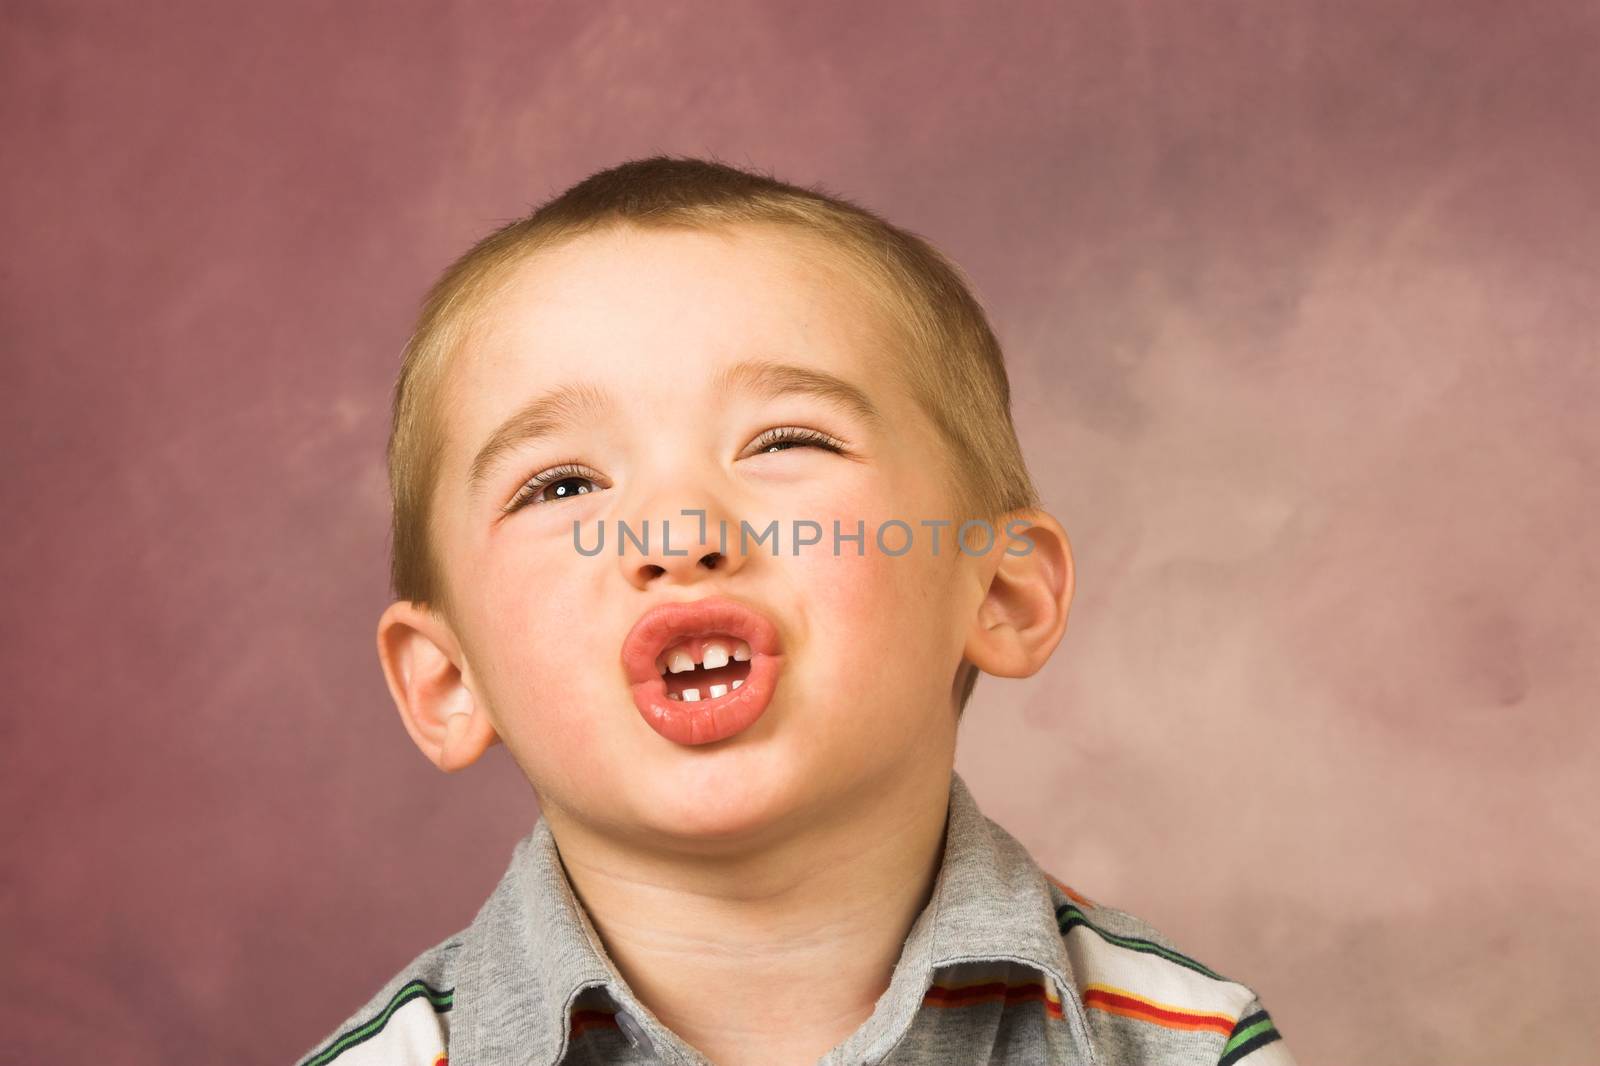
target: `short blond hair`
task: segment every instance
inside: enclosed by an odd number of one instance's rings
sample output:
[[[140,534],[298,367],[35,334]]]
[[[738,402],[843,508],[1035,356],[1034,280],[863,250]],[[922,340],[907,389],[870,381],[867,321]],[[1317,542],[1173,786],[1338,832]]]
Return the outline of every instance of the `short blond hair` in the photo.
[[[450,616],[449,589],[433,545],[433,505],[447,433],[443,394],[448,368],[493,293],[530,254],[607,227],[722,229],[743,224],[772,224],[820,238],[862,276],[900,334],[905,384],[946,445],[954,528],[968,518],[991,520],[1012,511],[1040,504],[1015,434],[1003,354],[979,302],[959,268],[926,240],[821,187],[803,188],[716,161],[661,156],[631,161],[597,173],[479,241],[446,269],[427,293],[395,384],[387,461],[393,508],[391,578],[394,595]],[[958,707],[964,710],[979,672],[968,663]]]

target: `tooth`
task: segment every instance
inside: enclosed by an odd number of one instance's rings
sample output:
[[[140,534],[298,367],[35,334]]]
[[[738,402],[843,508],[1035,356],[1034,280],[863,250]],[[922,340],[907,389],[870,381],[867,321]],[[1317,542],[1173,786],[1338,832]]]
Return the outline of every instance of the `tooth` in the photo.
[[[701,699],[697,689],[690,688],[683,690],[681,698],[687,702],[697,702]]]
[[[671,673],[683,673],[695,669],[695,661],[687,654],[680,650],[672,653],[669,659],[668,667]]]
[[[732,682],[731,687],[733,689],[737,689],[744,683],[743,679],[737,679]]]
[[[726,684],[715,684],[710,686],[709,691],[709,698],[715,699],[724,695],[730,690]]]
[[[735,649],[732,656],[735,661],[746,661],[750,660],[752,654],[749,645],[741,640]]]
[[[656,669],[659,674],[666,674],[667,670],[664,659],[663,657],[658,655],[655,661]]]
[[[668,692],[667,695],[669,699],[675,700],[679,700],[680,698],[678,695]]]
[[[707,669],[713,669],[725,666],[729,660],[728,650],[717,644],[711,644],[706,647],[703,658],[703,667]]]

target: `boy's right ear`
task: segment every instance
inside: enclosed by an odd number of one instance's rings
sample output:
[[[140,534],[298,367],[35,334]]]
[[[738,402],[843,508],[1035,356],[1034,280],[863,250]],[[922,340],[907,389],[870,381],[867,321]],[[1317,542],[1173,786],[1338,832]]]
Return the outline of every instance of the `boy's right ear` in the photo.
[[[452,629],[443,618],[411,601],[395,601],[382,613],[377,630],[377,649],[388,687],[409,735],[427,758],[448,773],[468,767],[500,739],[461,667],[463,656]]]

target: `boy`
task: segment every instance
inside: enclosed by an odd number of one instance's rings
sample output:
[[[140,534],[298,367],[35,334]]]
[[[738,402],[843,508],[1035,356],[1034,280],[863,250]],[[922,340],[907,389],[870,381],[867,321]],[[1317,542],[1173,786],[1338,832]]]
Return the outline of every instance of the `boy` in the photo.
[[[459,771],[502,742],[537,792],[542,814],[473,924],[409,964],[302,1062],[546,1066],[575,1063],[786,1064],[1039,1063],[1285,1064],[1291,1061],[1254,992],[1183,956],[1137,918],[1089,901],[1039,869],[1019,843],[981,814],[953,766],[958,721],[978,675],[1032,676],[1062,639],[1075,578],[1062,526],[1041,508],[1015,439],[1001,352],[958,271],[926,243],[846,201],[711,162],[653,157],[597,174],[475,246],[430,291],[397,384],[390,450],[396,600],[379,620],[378,649],[390,690],[412,740],[443,771]]]

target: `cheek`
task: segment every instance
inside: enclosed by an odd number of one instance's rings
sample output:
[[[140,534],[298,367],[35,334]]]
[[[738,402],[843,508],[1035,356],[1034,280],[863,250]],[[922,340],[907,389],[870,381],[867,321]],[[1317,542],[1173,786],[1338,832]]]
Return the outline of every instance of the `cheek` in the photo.
[[[940,556],[932,556],[932,530],[918,524],[931,514],[892,514],[881,507],[870,513],[842,508],[825,518],[823,542],[791,563],[803,564],[810,638],[818,653],[813,659],[816,681],[836,695],[822,701],[869,728],[928,713],[929,702],[946,698],[959,656],[955,571],[950,556],[955,551],[947,530],[941,535]],[[845,534],[854,533],[858,519],[865,521],[862,555],[853,541],[842,542],[835,556],[831,520],[837,517]],[[896,517],[910,526],[910,533],[898,525],[883,530],[884,544],[893,552],[911,545],[901,556],[880,552],[876,533],[882,524]],[[859,714],[864,701],[870,701],[872,715]]]
[[[608,559],[603,555],[587,559],[571,549],[570,532],[559,543],[519,544],[516,550],[483,552],[474,580],[474,660],[482,692],[503,741],[527,774],[544,785],[594,772],[603,764],[605,716],[593,713],[592,694],[606,683],[621,684],[618,651],[612,635],[596,624],[595,586]]]
[[[574,571],[581,570],[571,558],[558,558],[542,545],[537,551],[513,550],[484,553],[473,582],[480,648],[484,649],[483,659],[497,687],[511,684],[524,691],[541,681],[571,670],[581,650],[573,644],[584,639],[581,586]]]

